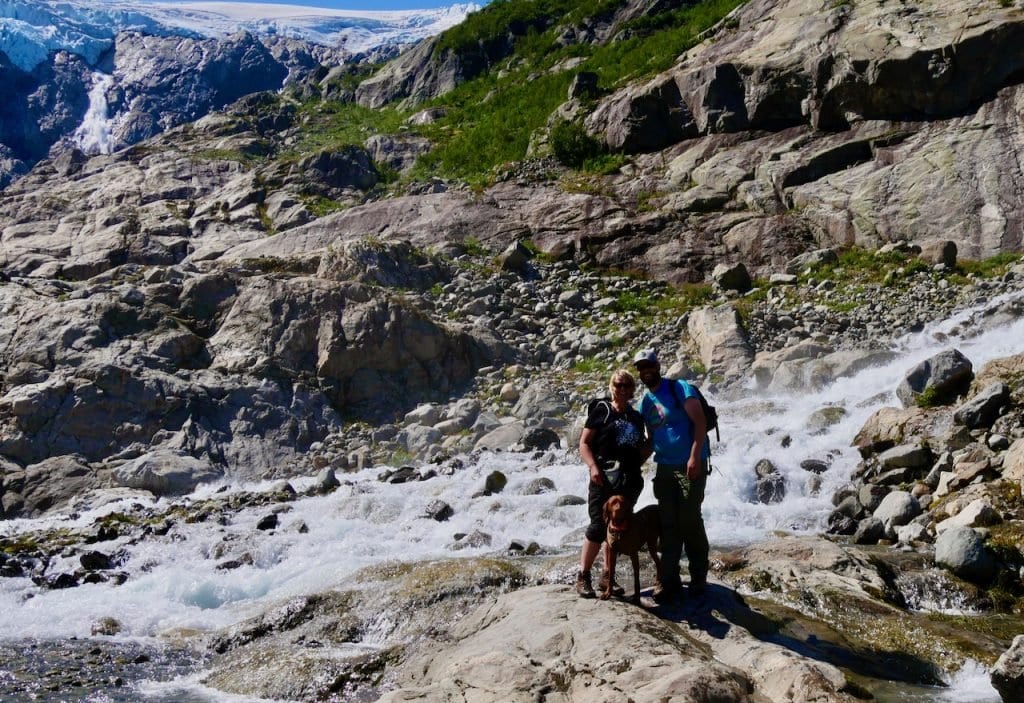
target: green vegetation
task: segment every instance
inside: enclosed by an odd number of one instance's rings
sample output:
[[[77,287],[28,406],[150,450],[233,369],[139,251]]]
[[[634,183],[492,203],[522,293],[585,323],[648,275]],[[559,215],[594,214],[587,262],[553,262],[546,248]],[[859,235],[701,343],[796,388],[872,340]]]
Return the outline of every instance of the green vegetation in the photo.
[[[978,278],[988,279],[1002,277],[1012,265],[1020,262],[1022,258],[1019,254],[1007,253],[1002,253],[990,258],[978,261],[963,259],[959,260],[955,268],[955,273],[964,277],[972,275]]]
[[[919,408],[929,408],[936,407],[944,403],[944,399],[935,386],[928,386],[916,397],[915,402]]]
[[[532,134],[544,128],[550,115],[565,99],[574,71],[596,72],[601,90],[610,90],[669,68],[683,51],[695,44],[699,35],[740,4],[743,0],[713,0],[624,24],[619,40],[603,46],[584,44],[563,45],[559,38],[562,28],[584,18],[608,14],[622,2],[602,2],[597,9],[582,0],[500,0],[469,16],[466,21],[442,35],[435,51],[438,58],[450,50],[473,52],[510,34],[515,36],[515,53],[509,60],[499,63],[504,73],[494,70],[464,84],[430,104],[448,109],[446,117],[419,130],[439,145],[419,161],[414,176],[420,178],[436,174],[476,183],[487,182],[500,165],[525,158]],[[593,171],[609,168],[574,131],[564,128],[559,140],[560,148],[568,146],[571,161],[584,167],[596,158]],[[557,70],[560,63],[568,59],[584,59],[573,71]]]
[[[491,254],[478,238],[471,236],[464,238],[462,243],[465,249],[466,254],[470,256],[487,256]]]
[[[305,271],[306,265],[301,261],[297,259],[288,259],[271,256],[264,256],[260,257],[243,259],[242,264],[248,269],[266,273],[301,273]]]
[[[572,370],[580,374],[588,376],[603,377],[610,372],[610,368],[607,362],[591,357],[578,359],[573,363]]]
[[[607,16],[622,4],[619,0],[605,0],[592,9],[592,3],[572,0],[493,0],[488,6],[467,16],[463,22],[447,31],[441,36],[435,49],[435,58],[449,52],[468,53],[482,46],[505,40],[509,34],[521,36],[528,33],[543,31],[559,20],[569,24],[578,22],[585,17],[599,18]]]
[[[632,312],[643,315],[652,315],[662,313],[681,314],[693,308],[705,304],[714,298],[714,292],[710,284],[684,284],[678,287],[670,287],[659,293],[648,291],[637,292],[627,291],[618,294],[614,308],[620,312]]]
[[[560,121],[553,126],[550,133],[550,144],[553,154],[558,161],[564,165],[576,168],[582,167],[584,163],[601,155],[603,148],[600,142],[588,135],[581,123],[577,122]]]
[[[367,138],[376,134],[394,134],[400,132],[403,124],[412,112],[390,107],[373,109],[350,102],[346,103],[310,100],[302,104],[299,109],[299,120],[304,126],[299,132],[299,139],[286,156],[293,158],[328,148],[336,149],[342,146],[364,144]]]
[[[316,195],[312,196],[304,196],[303,203],[306,208],[314,217],[319,218],[340,210],[346,209],[348,205],[339,202],[323,196]]]

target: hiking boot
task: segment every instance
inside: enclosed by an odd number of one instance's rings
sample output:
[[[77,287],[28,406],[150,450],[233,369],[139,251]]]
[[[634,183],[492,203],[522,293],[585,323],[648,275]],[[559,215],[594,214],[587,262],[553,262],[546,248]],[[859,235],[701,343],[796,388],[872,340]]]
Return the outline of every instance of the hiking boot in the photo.
[[[575,588],[580,597],[585,598],[595,598],[596,594],[593,588],[590,572],[579,571],[576,577]]]
[[[707,589],[707,585],[706,581],[692,581],[688,587],[688,595],[692,597],[701,597],[706,594]]]
[[[653,590],[652,596],[655,602],[659,604],[663,604],[668,603],[676,599],[681,593],[681,587],[679,584],[668,586],[658,583]]]
[[[602,594],[607,590],[609,575],[607,571],[602,571],[599,583],[598,589]],[[613,581],[611,592],[614,596],[619,597],[623,596],[625,592],[624,588],[620,586],[617,582]]]

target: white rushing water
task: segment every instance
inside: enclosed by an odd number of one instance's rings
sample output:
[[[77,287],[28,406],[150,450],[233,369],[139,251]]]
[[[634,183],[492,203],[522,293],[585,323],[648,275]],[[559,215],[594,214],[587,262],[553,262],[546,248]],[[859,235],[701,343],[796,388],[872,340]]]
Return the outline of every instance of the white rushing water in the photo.
[[[82,122],[76,130],[72,138],[73,142],[86,154],[109,154],[112,150],[112,123],[108,113],[108,104],[106,98],[106,93],[113,83],[113,76],[95,71],[92,77],[92,87],[89,93],[89,106]]]
[[[124,625],[123,638],[154,638],[178,627],[212,631],[258,613],[287,597],[335,588],[361,567],[393,560],[419,560],[504,550],[512,540],[534,541],[550,549],[575,553],[586,516],[586,506],[555,507],[555,495],[585,495],[585,471],[573,452],[562,452],[544,466],[517,453],[487,453],[463,469],[422,482],[390,485],[376,480],[383,466],[341,476],[346,484],[330,495],[296,500],[273,533],[259,532],[255,525],[271,508],[245,510],[228,523],[179,524],[167,536],[136,545],[108,542],[96,546],[107,554],[123,547],[129,557],[122,567],[130,576],[124,585],[86,585],[66,590],[39,591],[27,578],[0,578],[0,639],[89,637],[93,622],[112,615]],[[776,530],[810,533],[821,529],[831,508],[830,495],[847,481],[859,458],[849,441],[878,407],[898,404],[893,391],[911,366],[945,349],[957,347],[979,368],[987,360],[1024,352],[1024,319],[1016,319],[968,338],[964,334],[978,329],[965,315],[898,341],[899,359],[820,389],[785,395],[763,396],[753,392],[738,402],[715,401],[720,410],[722,442],[714,444],[714,472],[709,480],[704,512],[711,542],[718,547],[753,543]],[[787,497],[776,506],[753,503],[754,465],[759,458],[770,458],[787,478]],[[114,504],[78,517],[0,522],[0,535],[49,524],[89,526],[98,515],[126,507]],[[807,432],[807,418],[815,410],[837,404],[849,412],[841,422],[820,435]],[[808,490],[809,473],[798,466],[803,459],[834,457],[818,493]],[[453,551],[454,535],[478,530],[492,536],[492,546]],[[473,498],[493,470],[505,472],[510,482],[500,495]],[[426,506],[437,498],[451,505],[455,515],[443,524],[423,516]],[[556,486],[554,493],[523,495],[525,484],[544,476]],[[216,570],[214,565],[249,552],[254,563],[231,570]],[[959,690],[979,686],[978,677],[967,676]],[[209,497],[220,486],[206,486],[193,499]],[[649,480],[639,505],[654,501]],[[291,482],[300,491],[313,482],[308,478]],[[970,700],[994,700],[991,689]],[[77,567],[77,556],[68,558],[68,571]],[[780,445],[785,435],[793,440],[786,449]]]

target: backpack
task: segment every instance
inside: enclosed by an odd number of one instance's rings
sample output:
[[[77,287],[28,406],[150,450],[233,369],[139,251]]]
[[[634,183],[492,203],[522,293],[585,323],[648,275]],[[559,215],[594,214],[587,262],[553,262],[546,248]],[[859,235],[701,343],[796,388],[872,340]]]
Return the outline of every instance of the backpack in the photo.
[[[716,434],[716,440],[721,442],[718,421],[718,414],[716,408],[710,404],[697,386],[693,384],[688,384],[693,388],[700,403],[706,420],[706,428],[709,436],[711,430],[714,429]],[[666,379],[670,381],[670,389],[676,403],[679,408],[683,408],[683,403],[679,396],[677,379]]]
[[[597,456],[595,451],[595,458],[598,463],[598,467],[604,478],[606,487],[614,491],[622,489],[625,485],[626,476],[619,466],[617,461],[610,460],[606,457]],[[598,446],[603,446],[604,442],[602,435],[610,430],[612,426],[609,422],[613,411],[610,398],[594,398],[587,403],[587,418],[601,410],[605,412],[605,419],[600,427],[596,429],[598,437],[594,443]]]

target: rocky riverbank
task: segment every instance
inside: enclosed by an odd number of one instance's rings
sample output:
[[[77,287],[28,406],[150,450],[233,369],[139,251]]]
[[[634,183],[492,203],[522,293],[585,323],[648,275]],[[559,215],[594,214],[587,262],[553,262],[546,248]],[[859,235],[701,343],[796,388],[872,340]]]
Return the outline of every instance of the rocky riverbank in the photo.
[[[1019,653],[1010,646],[1022,627],[1024,555],[1021,550],[1024,417],[1022,355],[975,367],[963,356],[948,353],[907,371],[904,408],[883,408],[854,437],[864,459],[850,486],[835,493],[829,538],[789,536],[713,555],[713,586],[706,600],[639,609],[619,603],[582,602],[566,586],[574,567],[575,532],[560,545],[494,541],[485,528],[453,535],[450,550],[482,548],[486,556],[386,565],[359,570],[330,591],[302,596],[222,631],[167,633],[206,653],[205,685],[240,695],[288,699],[439,700],[454,694],[487,701],[540,695],[567,701],[629,694],[636,700],[717,695],[722,700],[861,700],[887,680],[913,686],[940,684],[969,661],[991,667],[1004,701],[1014,701],[1020,686]],[[38,591],[128,582],[139,577],[137,560],[148,544],[192,542],[200,530],[229,530],[219,543],[203,548],[212,569],[225,573],[259,564],[273,535],[302,535],[310,530],[309,518],[293,518],[303,501],[320,500],[328,513],[376,491],[375,484],[426,486],[477,466],[484,445],[469,444],[472,434],[442,430],[459,416],[493,416],[508,433],[501,452],[519,456],[524,475],[559,459],[557,444],[571,445],[572,400],[600,389],[604,368],[574,369],[579,350],[558,360],[553,343],[547,358],[516,373],[487,372],[479,389],[454,403],[420,407],[396,425],[381,425],[354,457],[331,446],[351,446],[361,430],[335,434],[290,470],[295,478],[245,492],[234,490],[149,506],[148,492],[136,489],[128,506],[87,524],[34,531],[29,523],[1,539],[4,576],[31,580]],[[837,354],[873,360],[894,338],[858,330],[859,309],[837,303],[864,299],[896,309],[908,298],[898,289],[858,298],[805,273],[805,281],[778,283],[762,296],[717,292],[730,311],[749,306],[759,320],[792,318],[773,332],[794,337],[788,348],[818,350],[791,358],[750,345],[751,369],[773,366],[773,379],[806,377],[804,365],[816,362],[815,383],[826,384]],[[569,267],[535,263],[525,270],[498,274],[530,291],[547,290],[556,313],[568,317],[597,309],[636,335],[621,347],[597,348],[592,355],[609,369],[651,328],[686,339],[690,318],[666,318],[642,329],[638,317],[594,304],[599,295],[621,305],[622,293],[656,295],[662,286],[626,278],[606,281]],[[932,291],[939,305],[906,305],[893,321],[929,324],[969,304],[979,311],[959,324],[978,333],[1022,318],[1016,267],[991,279],[960,280],[928,266],[903,277],[909,290]],[[473,501],[493,500],[497,515],[511,479],[518,494],[540,496],[552,511],[583,502],[579,495],[552,493],[553,483],[491,471],[480,474]],[[761,481],[755,494],[766,503],[784,498],[778,475],[751,457]],[[430,430],[468,443],[413,452],[403,439]],[[66,509],[84,511],[127,496],[125,488],[79,495]],[[723,397],[747,387],[737,378],[714,379],[714,366],[698,378]],[[496,285],[482,314],[500,313],[505,296],[525,295],[513,285]],[[443,524],[454,512],[442,499],[425,506],[425,518]],[[823,291],[837,310],[790,302]],[[117,617],[96,620],[96,638],[117,634]],[[801,335],[829,314],[836,321],[835,332]],[[445,290],[425,294],[423,304],[446,310]],[[367,469],[405,450],[407,465]],[[584,300],[580,309],[552,296],[570,289]],[[463,280],[458,300],[487,299]],[[605,633],[636,633],[627,648]],[[700,347],[685,347],[679,359],[698,359]],[[829,471],[827,456],[808,472]],[[566,406],[544,405],[557,392]],[[865,337],[873,341],[868,350],[854,351]],[[535,310],[546,299],[523,297]],[[574,285],[553,285],[561,273]],[[521,622],[544,624],[524,631]],[[755,372],[747,382],[765,383]]]

